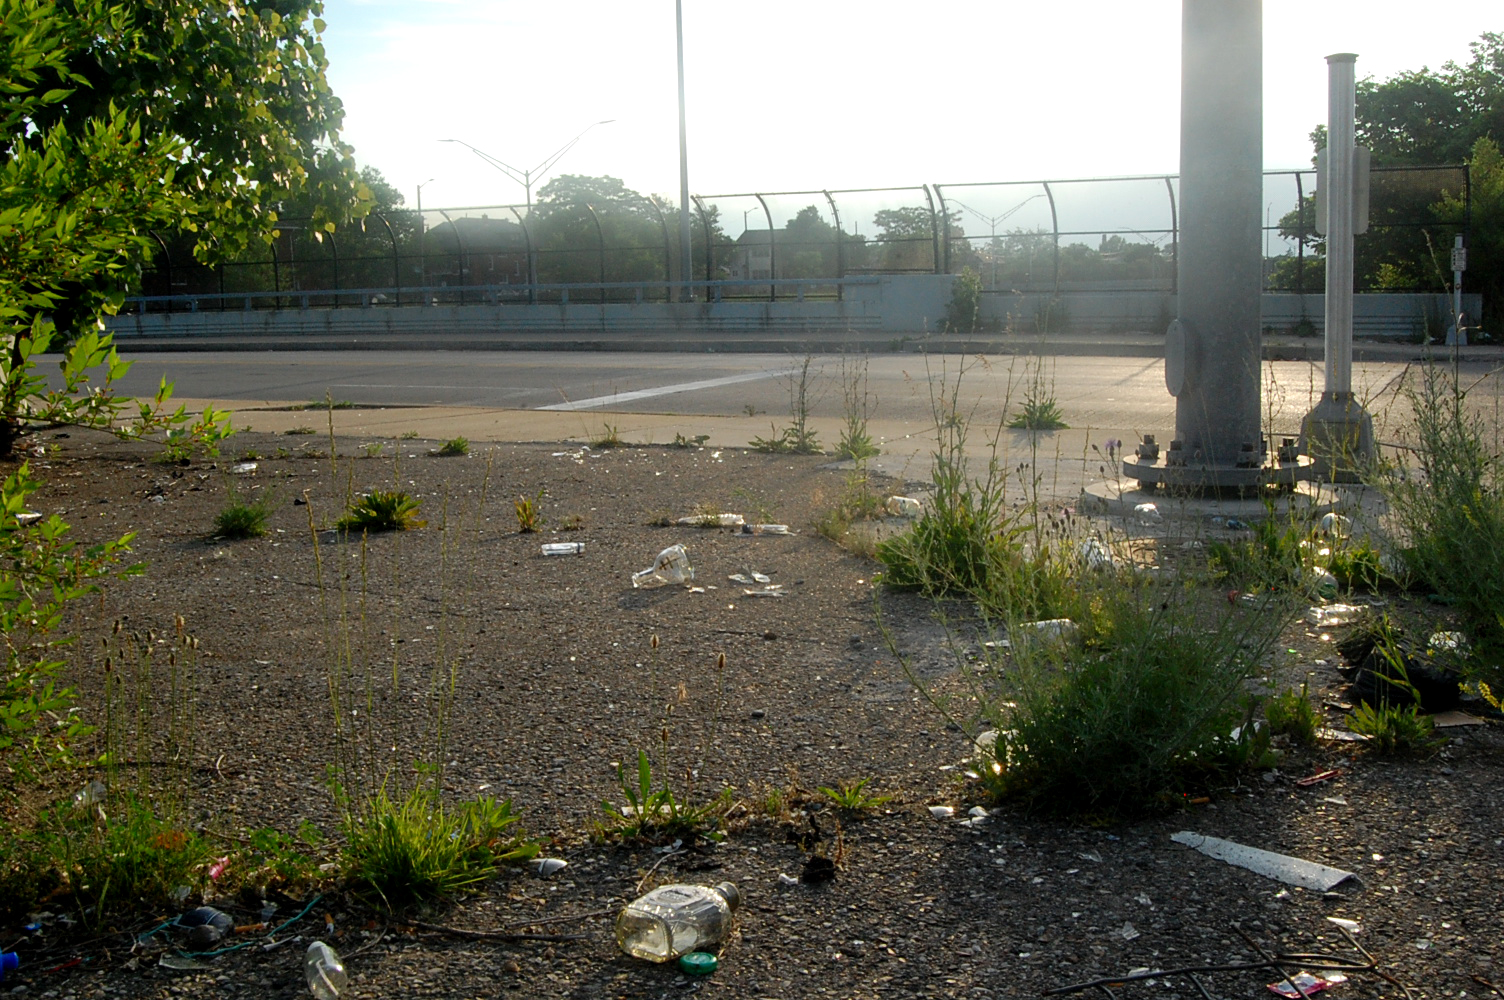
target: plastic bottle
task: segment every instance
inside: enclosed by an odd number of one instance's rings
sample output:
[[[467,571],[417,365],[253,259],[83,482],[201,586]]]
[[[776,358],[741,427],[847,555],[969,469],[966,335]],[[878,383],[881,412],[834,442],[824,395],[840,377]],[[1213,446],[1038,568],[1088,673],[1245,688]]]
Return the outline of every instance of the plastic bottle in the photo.
[[[542,556],[557,556],[583,554],[583,542],[561,542],[559,543],[546,543],[541,546]]]
[[[618,945],[626,954],[656,962],[665,962],[718,943],[730,929],[733,911],[740,905],[741,897],[734,883],[722,882],[712,888],[686,885],[669,885],[658,888],[629,904],[618,917],[615,926]]]
[[[8,952],[0,951],[0,981],[3,981],[7,973],[15,971],[19,965],[19,960],[18,955],[14,952]]]
[[[348,982],[348,977],[340,957],[334,949],[322,941],[314,941],[309,947],[305,955],[305,970],[310,992],[319,1000],[335,1000]]]
[[[654,587],[669,584],[683,583],[694,579],[694,571],[690,563],[685,547],[681,544],[676,544],[661,551],[655,560],[654,565],[633,575],[632,582],[634,588]]]

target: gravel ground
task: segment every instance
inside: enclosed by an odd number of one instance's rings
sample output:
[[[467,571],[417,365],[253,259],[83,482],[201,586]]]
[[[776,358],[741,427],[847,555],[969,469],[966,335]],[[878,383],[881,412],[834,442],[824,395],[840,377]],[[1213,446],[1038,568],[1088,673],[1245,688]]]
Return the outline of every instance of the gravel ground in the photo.
[[[1279,769],[1213,795],[1211,803],[1137,823],[1098,827],[1031,818],[1007,806],[966,825],[965,740],[918,701],[874,624],[876,599],[899,644],[929,674],[946,670],[945,638],[921,600],[873,591],[875,564],[829,544],[811,526],[844,490],[845,474],[822,459],[659,447],[576,453],[545,445],[500,446],[460,458],[432,458],[424,441],[388,441],[377,458],[342,440],[338,465],[323,457],[328,439],[244,434],[231,444],[260,453],[254,473],[229,474],[233,457],[176,468],[152,462],[149,448],[77,431],[47,436],[36,510],[62,513],[85,541],[138,532],[134,547],[148,571],[78,608],[69,626],[83,636],[73,669],[88,697],[98,690],[100,642],[114,621],[167,634],[180,613],[201,641],[194,804],[209,827],[234,835],[261,826],[335,828],[323,770],[336,756],[327,677],[335,649],[349,639],[356,674],[380,677],[367,719],[371,771],[407,767],[430,746],[435,668],[457,663],[444,782],[452,794],[510,796],[532,834],[570,865],[547,879],[514,869],[445,909],[394,919],[337,893],[320,900],[296,926],[304,941],[225,954],[203,971],[170,971],[117,935],[88,943],[0,928],[26,964],[0,988],[45,997],[303,997],[301,953],[307,939],[326,937],[349,958],[352,997],[678,997],[1015,997],[1137,968],[1247,960],[1235,925],[1269,947],[1301,952],[1345,947],[1328,915],[1360,921],[1360,940],[1394,981],[1363,974],[1331,995],[1445,997],[1488,996],[1504,978],[1504,801],[1499,780],[1504,735],[1496,723],[1456,731],[1450,746],[1427,760],[1386,761],[1338,742],[1290,752]],[[736,881],[746,900],[715,975],[696,980],[616,953],[608,915],[641,889],[667,881]],[[729,786],[739,801],[727,840],[670,850],[592,839],[603,798],[621,802],[613,767],[645,747],[698,799]],[[1291,888],[1170,842],[1183,828],[1330,864],[1358,875],[1328,893]],[[396,483],[422,500],[427,529],[344,544],[326,530],[350,492]],[[861,816],[757,807],[770,789],[809,788],[865,778],[892,802]],[[209,538],[230,491],[271,498],[270,535],[241,543]],[[632,589],[628,578],[676,541],[688,547],[699,588]],[[698,506],[794,526],[792,538],[657,524]],[[1328,701],[1341,697],[1331,645],[1300,623],[1285,638]],[[557,917],[532,932],[583,937],[556,941],[465,940],[409,921],[492,932]],[[1215,996],[1260,996],[1274,975],[1224,974],[1207,980]],[[813,849],[842,858],[833,882],[789,885]],[[542,533],[518,535],[511,501],[541,492]],[[728,575],[766,573],[785,597],[751,596]],[[1194,996],[1185,981],[1126,989],[1126,995]],[[544,559],[540,542],[583,541],[583,555]],[[1335,767],[1341,775],[1306,788],[1294,780]],[[955,818],[935,818],[928,806],[954,805]]]

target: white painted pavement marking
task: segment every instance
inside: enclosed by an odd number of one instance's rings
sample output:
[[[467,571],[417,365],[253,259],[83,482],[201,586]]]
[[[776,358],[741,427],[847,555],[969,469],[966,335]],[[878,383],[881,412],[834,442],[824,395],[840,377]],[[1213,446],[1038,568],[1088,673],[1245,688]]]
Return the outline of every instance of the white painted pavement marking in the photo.
[[[737,375],[669,385],[547,405],[537,409],[547,411],[572,411],[607,406],[670,394],[700,390],[793,374],[798,369],[782,369]]]

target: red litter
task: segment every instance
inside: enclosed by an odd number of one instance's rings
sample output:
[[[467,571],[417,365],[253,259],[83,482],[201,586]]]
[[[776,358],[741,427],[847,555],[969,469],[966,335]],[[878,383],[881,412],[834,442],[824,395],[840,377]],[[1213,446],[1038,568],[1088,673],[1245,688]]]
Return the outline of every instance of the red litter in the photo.
[[[1342,774],[1341,769],[1331,769],[1297,780],[1294,784],[1299,787],[1309,787],[1338,776]]]

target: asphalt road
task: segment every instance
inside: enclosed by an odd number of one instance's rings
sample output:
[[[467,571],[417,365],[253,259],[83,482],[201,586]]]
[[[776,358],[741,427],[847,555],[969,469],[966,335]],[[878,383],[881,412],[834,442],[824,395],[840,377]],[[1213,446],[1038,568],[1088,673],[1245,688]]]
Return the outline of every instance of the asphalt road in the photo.
[[[178,397],[245,404],[306,403],[330,396],[362,406],[448,406],[521,410],[571,410],[583,413],[663,414],[786,417],[804,359],[793,356],[552,352],[330,352],[141,354],[119,388],[125,394],[149,395],[163,375],[175,383]],[[959,386],[961,408],[985,425],[1012,408],[1032,388],[1054,396],[1072,427],[1171,429],[1175,402],[1165,389],[1159,359],[1077,356],[1052,358],[895,355],[852,356],[826,355],[811,358],[806,386],[815,417],[840,417],[844,390],[864,380],[877,419],[925,422],[930,416],[933,391]],[[1267,420],[1277,429],[1294,429],[1321,393],[1323,376],[1319,363],[1271,362],[1265,365],[1264,402]],[[1374,408],[1385,407],[1403,364],[1370,361],[1354,365],[1354,390]]]

